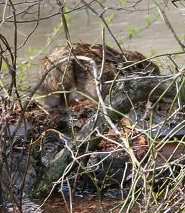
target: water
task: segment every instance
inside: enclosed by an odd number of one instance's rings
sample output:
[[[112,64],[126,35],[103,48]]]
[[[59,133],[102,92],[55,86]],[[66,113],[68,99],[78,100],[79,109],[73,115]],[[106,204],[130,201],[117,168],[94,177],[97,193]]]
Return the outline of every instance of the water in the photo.
[[[136,35],[131,39],[127,39],[122,41],[121,45],[124,49],[131,50],[136,50],[142,53],[147,57],[151,56],[151,50],[153,49],[157,54],[173,52],[179,50],[180,48],[176,41],[161,17],[149,27]],[[146,26],[147,24],[146,18],[150,16],[152,20],[158,12],[154,5],[142,1],[135,9],[132,6],[133,2],[125,4],[126,10],[110,10],[104,14],[106,18],[109,14],[114,13],[113,20],[109,26],[116,38],[123,36],[127,37],[128,33],[128,29],[131,25],[135,29]],[[101,43],[101,19],[99,18],[90,11],[84,10],[76,11],[69,14],[72,19],[68,21],[70,34],[72,42],[77,42],[81,40],[85,42],[96,43]],[[53,18],[40,21],[39,26],[28,40],[26,44],[18,51],[18,58],[19,63],[26,60],[26,55],[34,55],[33,51],[35,47],[39,52],[43,49],[47,42],[47,38],[53,35],[54,27],[56,27],[60,22],[61,15],[59,14]],[[166,13],[180,40],[183,40],[185,32],[185,8],[179,4],[179,8],[177,8],[170,3]],[[27,78],[26,82],[32,87],[38,80],[39,61],[44,55],[40,55],[31,62],[31,67],[25,69],[25,74]],[[20,24],[18,26],[18,41],[19,47],[24,42],[27,36],[33,29],[36,23]],[[53,3],[54,1],[50,0],[45,2],[44,6],[44,10],[42,10],[41,17],[45,17],[48,15],[58,12],[58,7]],[[5,23],[2,28],[3,35],[5,35],[10,43],[13,44],[13,27],[11,23]],[[55,46],[65,44],[64,32],[60,32],[46,49],[50,50]],[[120,7],[119,1],[105,0],[101,2],[107,7],[114,6]],[[117,48],[115,43],[106,29],[106,42],[113,47]],[[18,16],[17,20],[29,20],[37,17],[33,15],[25,15],[24,17]],[[67,1],[72,8],[78,1]],[[99,6],[95,3],[94,7],[99,12],[101,11]],[[31,48],[33,52],[29,53],[29,45]],[[147,10],[149,6],[152,10]],[[180,64],[182,64],[183,60],[180,60]]]

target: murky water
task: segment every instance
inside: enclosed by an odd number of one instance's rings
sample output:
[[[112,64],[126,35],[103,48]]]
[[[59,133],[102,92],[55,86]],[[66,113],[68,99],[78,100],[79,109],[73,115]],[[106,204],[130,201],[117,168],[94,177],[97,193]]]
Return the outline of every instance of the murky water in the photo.
[[[151,26],[137,34],[131,39],[125,39],[121,44],[122,47],[126,49],[139,51],[146,56],[151,56],[151,49],[155,50],[156,54],[178,51],[180,48],[176,41],[160,16]],[[146,18],[150,16],[152,21],[158,13],[158,11],[150,1],[142,1],[135,9],[131,7],[134,3],[129,1],[125,5],[125,10],[110,10],[105,13],[105,17],[113,12],[114,14],[113,20],[109,26],[114,35],[117,39],[123,36],[127,37],[128,33],[128,29],[132,27],[137,30],[140,27],[144,28],[147,24]],[[68,20],[71,39],[74,42],[81,40],[85,42],[96,43],[101,43],[101,20],[94,14],[90,11],[84,10],[78,10],[80,11],[75,11],[69,14],[72,20]],[[60,14],[51,18],[40,21],[38,28],[28,40],[28,41],[18,52],[19,63],[26,59],[26,55],[34,55],[33,51],[35,47],[39,51],[43,49],[47,42],[47,38],[53,36],[54,29],[60,22],[61,15]],[[178,4],[179,8],[177,8],[171,4],[166,11],[166,14],[180,39],[183,41],[185,33],[185,9],[182,5]],[[39,59],[43,57],[41,54],[36,59],[31,62],[31,67],[27,68],[25,72],[27,76],[27,81],[29,85],[33,85],[38,80]],[[18,26],[18,42],[20,46],[25,40],[27,36],[33,29],[36,23],[20,24]],[[48,15],[58,12],[58,8],[52,0],[45,2],[44,6],[45,8],[41,14],[41,17],[45,17]],[[9,42],[13,44],[13,25],[9,23],[10,24],[4,24],[2,30],[3,34],[7,37]],[[55,46],[65,44],[64,33],[60,32],[46,49],[50,50]],[[113,6],[118,8],[120,5],[119,1],[105,0],[101,2],[107,7]],[[106,42],[113,47],[117,48],[115,43],[106,29]],[[35,15],[26,15],[18,18],[18,20],[29,20],[35,18]],[[68,3],[71,8],[79,1],[68,0]],[[101,12],[100,6],[94,4],[93,8],[96,8],[98,12]],[[32,51],[30,54],[28,46],[31,46]],[[151,10],[147,10],[150,6]]]

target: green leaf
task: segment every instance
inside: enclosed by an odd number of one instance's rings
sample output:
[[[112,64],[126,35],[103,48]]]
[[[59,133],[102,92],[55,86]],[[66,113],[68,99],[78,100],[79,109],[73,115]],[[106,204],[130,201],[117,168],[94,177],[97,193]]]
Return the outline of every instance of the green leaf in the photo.
[[[27,65],[28,69],[29,68],[31,67],[31,63],[29,62]]]
[[[155,20],[157,20],[160,16],[158,13],[155,17]]]
[[[105,42],[105,45],[109,47],[110,45],[110,43],[109,42]]]
[[[118,41],[121,42],[124,40],[124,36],[122,36],[118,38]]]
[[[26,55],[24,56],[28,59],[26,60],[30,60],[30,56],[29,55]]]
[[[2,61],[2,67],[5,71],[6,70],[8,69],[7,65],[5,61]]]
[[[30,45],[28,48],[28,53],[32,53],[32,47]]]
[[[115,13],[111,13],[106,19],[107,26],[108,24],[109,26],[112,20],[113,20],[114,14]]]
[[[34,48],[34,54],[38,53],[37,52],[37,48]]]
[[[154,55],[156,55],[156,49],[151,49],[151,53],[152,57]]]
[[[54,27],[54,34],[57,34],[59,30],[58,28]]]
[[[169,65],[171,69],[174,69],[175,68],[174,64],[171,64]]]
[[[51,37],[47,37],[47,41],[50,41],[51,39]]]
[[[66,12],[69,12],[70,10],[69,6],[67,5],[69,4],[66,4],[65,9]]]
[[[121,7],[122,6],[128,1],[126,0],[120,0]]]
[[[57,28],[62,28],[63,24],[62,21],[61,23],[57,25]]]
[[[24,75],[21,80],[24,81],[28,78]]]
[[[64,14],[66,20],[71,20],[71,15],[70,17],[69,13],[65,13],[67,14]],[[66,12],[69,12],[70,10],[69,6],[66,4],[65,9]]]
[[[134,36],[136,32],[134,28],[131,26],[129,26],[128,29],[128,35],[130,38]]]
[[[138,28],[138,31],[142,30],[142,27],[140,25]]]
[[[20,63],[19,68],[21,73],[23,73],[25,66],[21,64]]]
[[[149,15],[146,19],[146,20],[149,26],[150,24],[151,26],[151,17]]]
[[[135,44],[133,47],[134,51],[137,51],[137,46]]]
[[[44,50],[43,53],[43,54],[47,55],[45,54],[48,54],[48,50]]]
[[[19,76],[21,81],[25,81],[26,79],[26,77],[24,73],[25,65],[20,64],[19,67],[20,73],[19,71]]]
[[[101,28],[104,28],[105,27],[104,23],[101,23]]]
[[[175,59],[179,57],[181,55],[177,54],[174,54],[173,57]],[[180,53],[181,51],[182,50],[177,50],[176,53]]]

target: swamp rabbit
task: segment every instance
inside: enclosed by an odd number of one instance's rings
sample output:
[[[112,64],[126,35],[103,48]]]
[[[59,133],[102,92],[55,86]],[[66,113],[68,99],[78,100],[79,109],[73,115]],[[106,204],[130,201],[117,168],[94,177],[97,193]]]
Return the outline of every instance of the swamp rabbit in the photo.
[[[92,66],[89,62],[80,60],[71,60],[64,63],[53,69],[47,76],[42,84],[40,88],[41,93],[45,95],[52,92],[61,91],[79,91],[91,97],[96,100],[98,100]],[[71,55],[78,56],[85,56],[93,59],[96,63],[98,70],[98,75],[101,69],[102,63],[102,45],[92,45],[85,43],[79,42],[81,43],[74,43],[71,50],[68,46],[57,47],[47,56],[42,59],[40,65],[40,70],[39,74],[40,78],[48,68],[54,63],[58,61]],[[105,58],[104,69],[103,74],[101,79],[102,87],[102,93],[103,99],[108,94],[110,85],[108,84],[104,84],[102,83],[109,80],[113,80],[120,67],[124,67],[128,65],[132,64],[145,58],[141,53],[129,51],[124,51],[122,55],[122,53],[110,47],[106,46],[105,49]],[[160,73],[158,66],[152,62],[147,60],[129,68],[123,71],[121,75],[132,72],[148,72],[148,75],[155,75]],[[65,106],[65,100],[63,93],[44,98],[45,107],[52,108],[61,105]],[[68,103],[70,104],[78,101],[84,99],[84,96],[77,94],[79,93],[69,93],[66,95]]]

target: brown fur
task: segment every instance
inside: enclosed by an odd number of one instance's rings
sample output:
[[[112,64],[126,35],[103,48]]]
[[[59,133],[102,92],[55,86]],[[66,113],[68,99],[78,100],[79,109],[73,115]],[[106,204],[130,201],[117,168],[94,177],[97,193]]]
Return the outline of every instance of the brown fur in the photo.
[[[98,99],[96,92],[95,83],[93,73],[92,65],[85,61],[78,61],[73,60],[68,62],[67,62],[60,65],[49,73],[42,85],[40,89],[43,94],[46,94],[51,92],[60,91],[64,90],[69,91],[75,90],[80,91],[88,95],[96,100]],[[102,45],[92,45],[84,43],[74,43],[71,53],[68,46],[57,47],[47,56],[41,60],[40,66],[40,70],[39,74],[40,78],[46,70],[54,63],[60,60],[69,56],[69,55],[84,56],[91,58],[96,62],[98,70],[100,73],[102,62]],[[113,80],[117,71],[118,66],[124,67],[135,62],[145,59],[143,55],[137,52],[125,51],[123,55],[118,51],[109,47],[105,47],[105,57],[104,72],[102,78],[102,82],[109,80]],[[152,74],[160,74],[159,67],[149,60],[129,68],[125,71],[132,71],[136,72],[141,71],[147,71],[151,70]],[[59,95],[57,96],[49,97],[45,99],[45,104],[51,108],[60,104],[64,105],[64,95]],[[75,93],[70,93],[67,98],[70,103],[78,99],[79,101],[83,97]],[[104,98],[107,94],[109,89],[109,85],[103,85],[102,92]],[[63,78],[63,87],[61,83]]]

